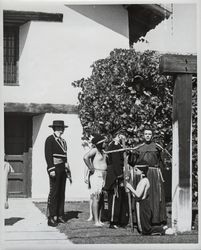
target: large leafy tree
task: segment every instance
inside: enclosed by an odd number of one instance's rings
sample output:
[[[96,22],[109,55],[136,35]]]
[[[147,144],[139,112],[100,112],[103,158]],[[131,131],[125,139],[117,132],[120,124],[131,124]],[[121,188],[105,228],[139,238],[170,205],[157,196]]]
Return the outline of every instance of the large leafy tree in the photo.
[[[111,52],[109,57],[96,61],[92,66],[92,73],[90,77],[73,82],[73,86],[82,88],[78,96],[79,102],[79,115],[83,129],[83,134],[84,138],[88,138],[91,133],[98,132],[108,135],[112,135],[112,131],[119,125],[124,128],[130,143],[138,143],[141,139],[141,133],[145,125],[151,125],[155,130],[155,136],[163,143],[168,144],[171,139],[171,130],[172,94],[173,86],[171,78],[159,74],[159,54],[154,51],[145,51],[143,54],[132,49],[116,49]]]
[[[95,61],[92,66],[92,73],[90,77],[85,79],[81,79],[72,83],[74,87],[81,88],[78,96],[79,102],[78,108],[80,120],[83,127],[83,139],[88,139],[92,133],[102,133],[108,137],[112,136],[114,129],[120,126],[123,128],[127,138],[128,145],[135,145],[142,141],[142,133],[144,126],[149,125],[155,130],[154,139],[159,142],[162,146],[171,152],[172,138],[172,99],[174,86],[174,82],[172,78],[168,76],[164,76],[159,73],[159,62],[160,54],[155,51],[136,52],[134,49],[114,49],[107,58]],[[197,94],[196,87],[197,83],[196,78],[193,81],[193,166],[194,194],[197,187],[197,98]]]

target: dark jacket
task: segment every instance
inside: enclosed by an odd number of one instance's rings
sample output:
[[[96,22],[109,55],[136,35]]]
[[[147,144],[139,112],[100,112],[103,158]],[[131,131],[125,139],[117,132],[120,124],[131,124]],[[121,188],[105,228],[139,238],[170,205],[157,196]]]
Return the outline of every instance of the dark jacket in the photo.
[[[116,152],[108,154],[108,166],[106,180],[104,189],[107,190],[112,190],[117,182],[118,181],[122,181],[123,179],[123,171],[124,161],[123,152]],[[111,142],[108,148],[108,151],[121,149],[123,147],[119,144],[115,145],[114,141],[112,142]]]
[[[51,171],[55,171],[56,164],[55,163],[54,159],[57,159],[64,163],[62,164],[65,166],[66,161],[67,163],[67,145],[65,140],[61,138],[62,143],[61,141],[60,143],[58,136],[57,138],[55,134],[48,136],[45,142],[45,158],[47,163],[47,167],[48,175]]]
[[[136,148],[135,152],[130,152],[128,159],[128,161],[129,165],[133,166],[138,165],[147,165],[151,167],[152,166],[158,166],[162,167],[163,166],[163,162],[161,157],[161,153],[163,149],[159,144],[154,142],[149,142],[151,143],[145,143],[141,144]]]

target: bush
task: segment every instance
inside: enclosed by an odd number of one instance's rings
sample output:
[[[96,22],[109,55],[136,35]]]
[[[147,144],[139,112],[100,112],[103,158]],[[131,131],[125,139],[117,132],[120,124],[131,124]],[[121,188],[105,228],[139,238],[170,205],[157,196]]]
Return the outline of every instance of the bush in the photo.
[[[142,140],[142,132],[145,125],[151,125],[155,131],[154,134],[154,140],[158,142],[171,153],[172,141],[172,100],[174,85],[172,77],[159,74],[159,62],[160,54],[155,51],[136,52],[134,49],[114,49],[107,58],[98,60],[92,65],[92,73],[89,78],[76,81],[72,83],[74,87],[79,87],[80,91],[78,95],[79,105],[79,116],[83,129],[83,139],[88,139],[92,133],[100,133],[105,135],[111,137],[115,128],[120,126],[124,128],[124,132],[127,138],[127,143],[131,146],[141,142]],[[197,104],[196,77],[193,80],[193,185],[195,193],[197,186]]]

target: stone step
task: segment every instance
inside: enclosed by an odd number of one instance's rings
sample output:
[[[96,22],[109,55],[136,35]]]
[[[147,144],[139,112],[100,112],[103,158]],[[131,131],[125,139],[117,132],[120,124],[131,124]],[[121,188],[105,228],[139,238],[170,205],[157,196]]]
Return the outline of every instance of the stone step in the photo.
[[[61,249],[66,249],[66,245],[73,244],[67,237],[64,233],[60,233],[58,229],[47,225],[47,219],[45,215],[34,205],[30,199],[24,199],[20,200],[18,199],[14,199],[10,201],[9,208],[5,212],[5,218],[4,237],[5,249],[12,250],[16,249],[25,250],[46,249],[50,250]]]

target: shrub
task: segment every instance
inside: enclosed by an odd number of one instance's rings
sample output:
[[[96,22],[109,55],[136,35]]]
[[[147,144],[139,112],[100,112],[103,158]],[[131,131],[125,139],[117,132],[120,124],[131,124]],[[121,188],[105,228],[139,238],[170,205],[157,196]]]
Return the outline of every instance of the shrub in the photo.
[[[80,120],[83,127],[83,139],[89,139],[90,135],[94,133],[101,133],[108,137],[112,136],[114,129],[120,126],[124,128],[124,132],[127,138],[128,145],[136,145],[142,141],[142,132],[145,125],[151,125],[155,131],[154,134],[154,140],[158,142],[171,153],[172,141],[172,100],[174,85],[172,77],[159,74],[159,62],[160,54],[155,51],[136,52],[134,49],[114,49],[107,58],[95,61],[92,66],[92,73],[89,78],[76,81],[72,83],[74,87],[81,88],[78,97],[79,103],[78,107]],[[193,186],[195,195],[197,187],[197,94],[196,88],[197,82],[196,77],[193,80],[193,91],[192,95],[193,99]]]

